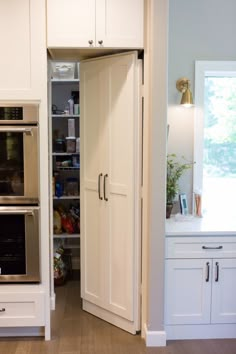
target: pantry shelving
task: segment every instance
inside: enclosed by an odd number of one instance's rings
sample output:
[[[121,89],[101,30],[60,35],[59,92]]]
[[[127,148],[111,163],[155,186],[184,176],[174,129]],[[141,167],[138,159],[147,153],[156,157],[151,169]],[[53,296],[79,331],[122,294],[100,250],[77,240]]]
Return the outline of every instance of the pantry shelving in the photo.
[[[54,268],[58,265],[57,258],[62,249],[66,256],[70,258],[69,262],[72,270],[80,270],[80,143],[80,134],[79,93],[79,79],[50,78],[50,95],[51,111],[49,115],[49,122],[51,139],[50,143],[51,147],[50,155],[51,185],[50,201],[51,205],[51,241],[53,245],[53,263],[54,282],[52,278],[52,288],[54,287],[55,273],[58,277],[58,269]],[[74,106],[69,107],[71,98]]]

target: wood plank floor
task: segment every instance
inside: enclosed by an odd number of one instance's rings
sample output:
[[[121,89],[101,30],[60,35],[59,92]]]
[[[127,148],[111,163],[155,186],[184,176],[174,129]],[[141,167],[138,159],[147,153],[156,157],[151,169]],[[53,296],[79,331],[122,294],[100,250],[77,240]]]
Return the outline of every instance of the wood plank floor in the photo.
[[[0,354],[236,354],[236,340],[200,340],[178,341],[169,341],[166,347],[162,348],[146,348],[144,341],[140,336],[133,336],[81,310],[79,282],[75,281],[70,281],[64,286],[56,288],[57,298],[57,310],[52,312],[52,340],[47,342],[42,338],[17,338],[0,339]]]

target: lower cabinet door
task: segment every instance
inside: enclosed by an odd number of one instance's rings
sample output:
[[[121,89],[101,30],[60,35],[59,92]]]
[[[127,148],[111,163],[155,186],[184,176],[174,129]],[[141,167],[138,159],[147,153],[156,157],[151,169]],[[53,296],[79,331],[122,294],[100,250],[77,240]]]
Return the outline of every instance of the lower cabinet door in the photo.
[[[213,259],[213,267],[212,290],[212,308],[211,323],[236,323],[236,259]]]
[[[210,323],[211,294],[212,260],[206,259],[168,259],[166,262],[166,272],[165,295],[166,300],[165,307],[165,324],[206,324]]]

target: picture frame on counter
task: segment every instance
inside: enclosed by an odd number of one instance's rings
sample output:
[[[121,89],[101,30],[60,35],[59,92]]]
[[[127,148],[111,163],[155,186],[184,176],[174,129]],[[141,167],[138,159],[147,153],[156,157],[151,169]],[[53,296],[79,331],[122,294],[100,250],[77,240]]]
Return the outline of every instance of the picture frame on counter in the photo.
[[[181,193],[180,195],[179,193],[180,210],[182,215],[188,215],[188,207],[187,198],[185,193]]]

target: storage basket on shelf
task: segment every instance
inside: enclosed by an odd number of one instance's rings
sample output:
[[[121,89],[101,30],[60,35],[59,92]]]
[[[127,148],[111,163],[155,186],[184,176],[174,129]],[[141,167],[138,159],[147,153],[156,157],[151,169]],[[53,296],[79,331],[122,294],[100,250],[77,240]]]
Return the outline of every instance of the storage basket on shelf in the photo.
[[[63,80],[73,80],[75,77],[75,63],[71,62],[52,62],[52,79]]]

